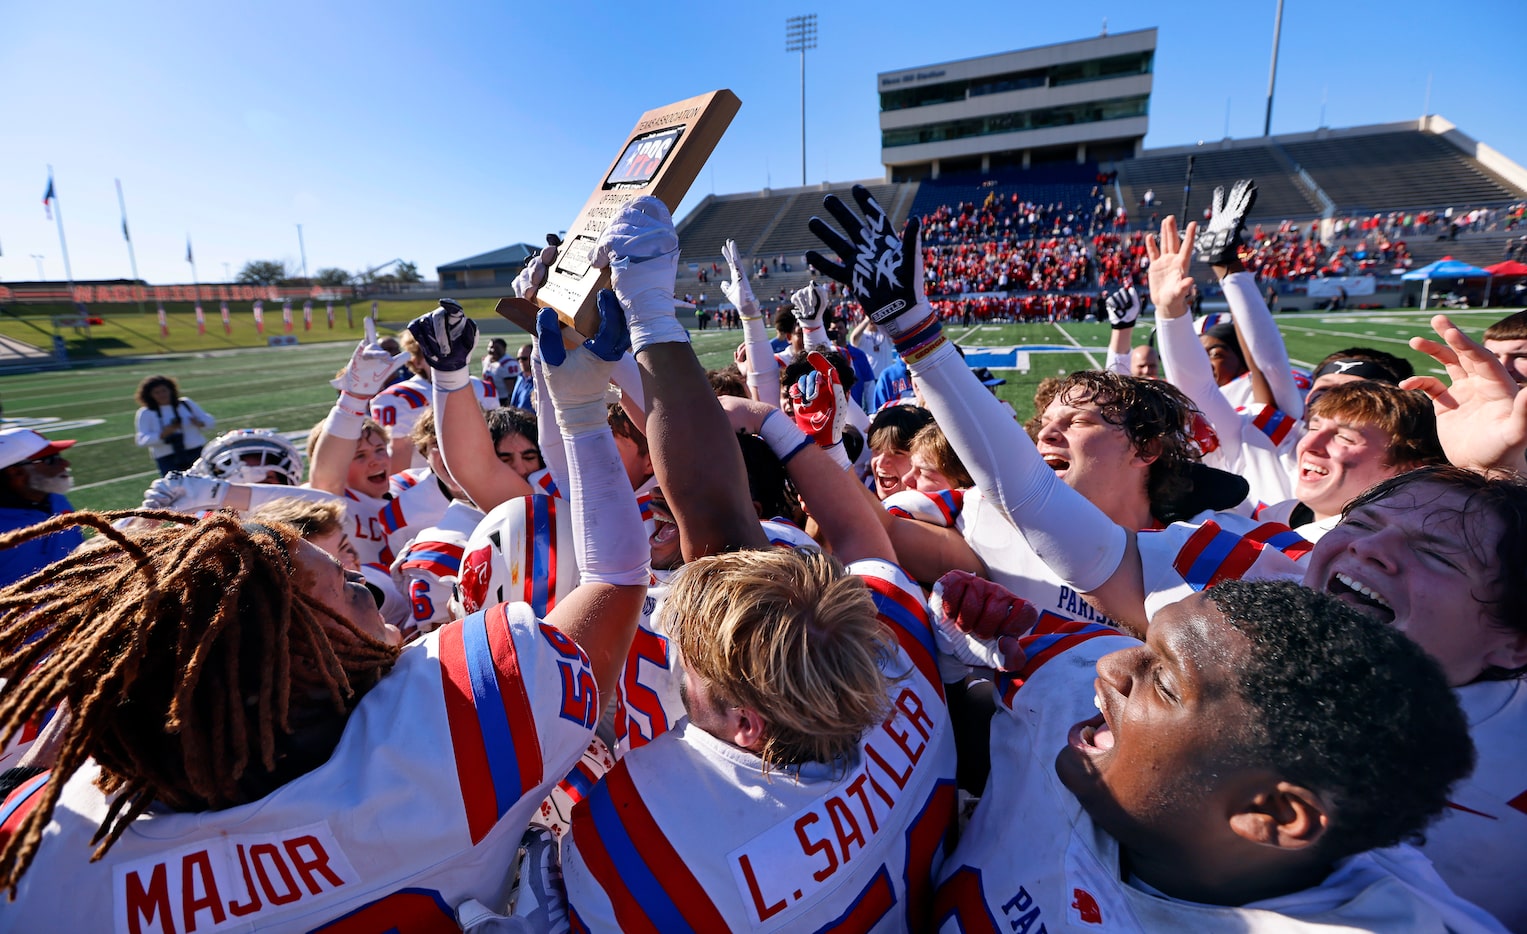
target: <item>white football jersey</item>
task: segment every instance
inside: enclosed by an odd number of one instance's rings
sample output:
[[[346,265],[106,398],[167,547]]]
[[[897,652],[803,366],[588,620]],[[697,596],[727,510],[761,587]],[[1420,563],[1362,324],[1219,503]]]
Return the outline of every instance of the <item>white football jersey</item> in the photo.
[[[934,656],[933,634],[920,589],[897,567],[882,561],[858,561],[850,569],[867,583],[882,620],[895,635],[900,649],[883,663],[890,680],[886,721],[865,734],[851,761],[778,769],[766,775],[757,756],[724,743],[684,720],[643,748],[624,756],[574,811],[572,833],[564,847],[564,875],[574,930],[811,931],[833,926],[862,931],[925,930],[930,906],[930,876],[936,872],[955,827],[954,741]]]
[[[1468,720],[1478,759],[1473,774],[1454,787],[1445,816],[1426,829],[1422,852],[1434,862],[1439,874],[1455,892],[1489,911],[1511,931],[1527,930],[1527,892],[1521,888],[1520,869],[1527,864],[1527,745],[1521,740],[1527,733],[1527,681],[1516,680],[1475,682],[1455,689]]]
[[[373,497],[348,487],[343,498],[347,516],[347,530],[362,564],[380,567],[385,571],[389,569],[394,559],[381,518],[381,511],[390,504],[391,494],[383,498]]]
[[[393,438],[408,436],[418,419],[432,405],[432,386],[429,377],[414,375],[408,379],[383,389],[370,402],[370,416],[388,429]],[[469,377],[471,392],[485,412],[498,407],[498,397],[493,385],[477,377]]]
[[[1275,522],[1263,522],[1224,512],[1197,516],[1193,522],[1177,522],[1160,530],[1139,532],[1137,539],[1142,566],[1147,617],[1153,617],[1158,610],[1226,579],[1302,581],[1313,544],[1285,525]]]
[[[1022,670],[1003,679],[991,733],[992,770],[983,796],[939,878],[933,929],[948,932],[1136,932],[1497,931],[1485,914],[1449,891],[1424,858],[1409,846],[1372,851],[1347,859],[1317,887],[1240,907],[1205,905],[1149,893],[1126,882],[1117,841],[1097,825],[1056,775],[1055,760],[1074,725],[1094,716],[1096,661],[1105,655],[1140,643],[1096,624],[1065,623],[1039,627],[1021,640],[1028,657]]]
[[[95,786],[96,768],[91,763],[70,778],[32,866],[19,883],[16,901],[0,905],[0,931],[207,932],[231,930],[424,932],[455,929],[455,908],[468,897],[502,910],[508,897],[518,843],[531,815],[587,748],[600,705],[587,657],[567,636],[537,620],[525,604],[505,604],[443,627],[403,653],[394,669],[357,704],[329,761],[254,802],[224,810],[180,813],[155,808],[138,818],[102,860],[91,862],[91,837],[111,803]],[[4,804],[0,833],[13,832],[20,816],[40,798],[43,776],[19,786]]]
[[[388,550],[395,556],[400,555],[405,547],[420,531],[437,523],[445,514],[452,501],[443,488],[441,482],[430,468],[410,468],[389,478],[390,501],[380,510],[379,515],[388,543]]]

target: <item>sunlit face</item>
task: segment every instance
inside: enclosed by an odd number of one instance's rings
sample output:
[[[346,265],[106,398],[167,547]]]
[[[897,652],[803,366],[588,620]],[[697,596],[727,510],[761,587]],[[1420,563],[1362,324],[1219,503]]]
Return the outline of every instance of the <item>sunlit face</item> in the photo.
[[[909,471],[902,481],[904,487],[926,493],[933,493],[956,488],[954,482],[937,468],[926,454],[920,452],[909,455]]]
[[[1155,349],[1146,344],[1135,347],[1131,352],[1130,358],[1131,376],[1154,379],[1159,377],[1159,357]]]
[[[875,452],[871,459],[871,472],[874,479],[877,496],[883,500],[895,493],[907,489],[902,480],[912,469],[910,456],[907,450],[889,447],[884,450]]]
[[[401,632],[384,621],[372,593],[359,572],[345,570],[334,557],[309,541],[299,541],[292,555],[296,582],[306,594],[325,606],[337,616],[350,622],[359,631],[377,640],[392,645],[401,645]]]
[[[356,443],[356,449],[348,468],[346,486],[359,493],[376,498],[382,498],[388,491],[388,479],[390,475],[390,459],[386,439],[372,431],[366,431]]]
[[[307,535],[305,539],[336,559],[345,570],[359,572],[361,568],[357,552],[349,538],[347,533],[341,526],[330,533]]]
[[[499,461],[510,466],[522,477],[526,477],[545,466],[538,447],[526,437],[517,433],[510,433],[494,444]]]
[[[1252,712],[1237,690],[1236,668],[1250,649],[1250,642],[1229,624],[1210,598],[1200,593],[1162,609],[1152,619],[1145,644],[1106,655],[1097,662],[1096,702],[1101,714],[1075,725],[1054,764],[1059,778],[1101,827],[1129,847],[1148,846],[1157,851],[1175,846],[1191,849],[1199,839],[1223,829],[1224,814],[1213,801],[1239,769],[1235,764],[1240,748],[1235,738]]]
[[[1488,667],[1515,668],[1527,663],[1526,637],[1496,623],[1498,608],[1488,601],[1498,596],[1500,520],[1491,515],[1464,512],[1468,494],[1440,483],[1420,482],[1398,489],[1384,499],[1358,507],[1317,542],[1304,577],[1305,586],[1330,593],[1364,613],[1399,628],[1437,660],[1452,686],[1474,681]]]
[[[1123,428],[1109,423],[1097,405],[1090,401],[1082,401],[1074,390],[1054,398],[1045,411],[1036,443],[1040,455],[1065,483],[1094,503],[1106,502],[1117,498],[1121,492],[1137,491],[1144,496],[1150,461],[1138,454],[1133,443]]]
[[[1347,503],[1376,483],[1401,472],[1401,467],[1389,463],[1390,437],[1376,426],[1359,424],[1350,419],[1316,416],[1311,415],[1307,432],[1296,445],[1295,497],[1311,509],[1318,519],[1338,515]]]
[[[1483,342],[1486,350],[1497,357],[1517,384],[1527,384],[1527,339],[1509,340],[1499,340],[1487,339]]]

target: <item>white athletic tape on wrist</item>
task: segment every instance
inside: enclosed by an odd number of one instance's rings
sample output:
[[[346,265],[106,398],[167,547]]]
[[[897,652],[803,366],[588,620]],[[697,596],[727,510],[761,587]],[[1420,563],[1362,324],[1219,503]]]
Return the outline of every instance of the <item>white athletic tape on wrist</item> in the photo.
[[[333,437],[354,441],[361,437],[363,430],[363,422],[370,415],[365,405],[352,396],[342,395],[330,412],[325,421],[324,431]]]
[[[846,453],[846,449],[842,441],[839,442],[823,448],[823,449],[839,467],[845,470],[849,470],[853,466]]]
[[[759,435],[769,446],[781,464],[785,464],[801,450],[813,442],[792,420],[781,411],[777,409],[770,412],[765,418],[760,428]]]
[[[665,343],[690,343],[689,333],[671,312],[664,314],[660,312],[650,313],[646,320],[628,311],[628,324],[631,337],[633,354],[637,353],[650,344]]]
[[[469,367],[458,370],[446,371],[434,368],[431,373],[432,385],[438,390],[444,392],[453,392],[469,387],[471,378]]]

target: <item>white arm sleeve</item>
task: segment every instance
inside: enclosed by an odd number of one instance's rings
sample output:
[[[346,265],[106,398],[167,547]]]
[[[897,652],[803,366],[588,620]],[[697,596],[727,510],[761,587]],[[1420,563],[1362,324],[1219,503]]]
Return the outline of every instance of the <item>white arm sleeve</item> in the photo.
[[[572,508],[573,540],[582,583],[596,582],[619,585],[646,585],[650,578],[650,547],[638,506],[607,419],[605,404],[601,401],[583,403],[555,412],[567,453],[568,495]]]
[[[538,417],[538,448],[554,483],[559,490],[567,490],[568,467],[563,436],[555,416],[555,409],[549,394],[541,362],[538,357],[533,356],[531,364],[533,377],[534,406]]]
[[[809,325],[804,322],[800,322],[804,336],[803,341],[804,350],[808,353],[814,350],[825,352],[835,349],[825,330],[824,320],[825,314],[817,318]]]
[[[1126,548],[1126,531],[1058,478],[1040,457],[1032,441],[1001,404],[977,379],[949,343],[915,364],[908,361],[931,412],[986,498],[1005,511],[1036,554],[1067,584],[1080,592],[1091,592],[1107,582],[1120,565]]]
[[[1131,356],[1129,353],[1119,354],[1112,353],[1108,355],[1108,360],[1105,369],[1110,372],[1123,376],[1127,376],[1131,375]]]
[[[1205,417],[1219,438],[1218,465],[1238,465],[1241,454],[1240,415],[1216,385],[1207,353],[1194,330],[1191,317],[1185,315],[1175,318],[1157,317],[1156,334],[1164,376],[1186,395]]]
[[[628,350],[615,364],[610,381],[621,390],[623,396],[629,397],[637,408],[646,411],[645,394],[640,371],[633,355]]]
[[[770,343],[763,316],[754,317],[743,317],[741,321],[745,339],[748,365],[747,383],[758,400],[778,407],[779,401],[779,366]]]
[[[1277,409],[1297,420],[1303,417],[1303,397],[1294,382],[1286,346],[1252,274],[1248,272],[1236,272],[1225,277],[1221,282],[1232,316],[1238,324],[1240,337],[1245,343],[1244,350],[1257,364],[1269,384]]]

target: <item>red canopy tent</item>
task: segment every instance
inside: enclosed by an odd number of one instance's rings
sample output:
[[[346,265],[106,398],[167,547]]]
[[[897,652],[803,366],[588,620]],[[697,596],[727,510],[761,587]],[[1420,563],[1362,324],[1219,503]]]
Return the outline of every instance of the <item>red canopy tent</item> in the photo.
[[[1489,299],[1492,304],[1520,304],[1523,300],[1518,288],[1527,278],[1527,264],[1517,261],[1509,260],[1484,268],[1492,276],[1489,287]]]
[[[1512,260],[1508,260],[1485,268],[1493,277],[1527,277],[1527,264]]]

